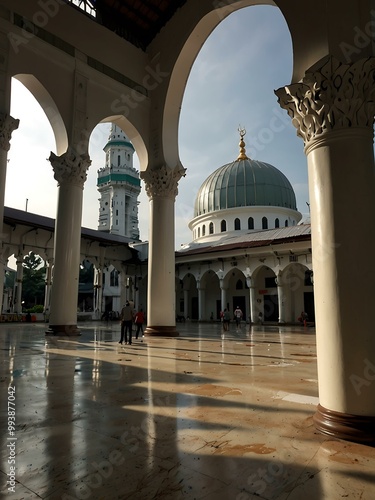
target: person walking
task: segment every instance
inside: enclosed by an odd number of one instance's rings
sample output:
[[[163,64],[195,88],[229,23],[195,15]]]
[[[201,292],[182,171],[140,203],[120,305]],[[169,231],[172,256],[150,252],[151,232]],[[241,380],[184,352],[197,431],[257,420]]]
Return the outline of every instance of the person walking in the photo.
[[[241,322],[243,315],[243,313],[241,309],[240,309],[238,305],[234,311],[234,318],[236,322],[236,331],[238,332],[239,329],[241,329]]]
[[[223,314],[223,330],[225,331],[229,331],[230,317],[230,313],[225,307]]]
[[[136,333],[136,339],[138,339],[139,333],[142,332],[142,338],[144,335],[143,328],[143,324],[145,319],[143,310],[142,308],[136,313],[135,320],[135,324],[137,328]]]
[[[121,337],[119,343],[122,344],[125,338],[125,345],[128,341],[127,333],[129,332],[129,345],[133,344],[132,343],[132,325],[134,318],[134,312],[128,300],[125,305],[122,309],[120,314],[121,326]]]

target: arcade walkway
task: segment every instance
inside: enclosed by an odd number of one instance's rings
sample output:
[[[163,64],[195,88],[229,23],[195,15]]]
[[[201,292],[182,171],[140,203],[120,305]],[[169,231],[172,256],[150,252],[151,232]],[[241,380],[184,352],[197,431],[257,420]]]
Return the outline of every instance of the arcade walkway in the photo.
[[[375,448],[331,439],[316,433],[312,421],[317,401],[317,385],[315,335],[313,328],[254,327],[250,334],[247,327],[236,333],[234,326],[223,337],[218,324],[178,324],[179,338],[148,338],[128,346],[119,346],[119,324],[82,323],[80,338],[62,338],[46,336],[44,324],[0,324],[1,360],[1,497],[11,500],[59,499],[128,500],[180,499],[231,500],[265,499],[296,500],[373,500],[375,496]],[[16,419],[15,436],[7,430],[8,402],[15,404]],[[13,479],[12,459],[16,461],[14,493],[7,494],[7,479]]]

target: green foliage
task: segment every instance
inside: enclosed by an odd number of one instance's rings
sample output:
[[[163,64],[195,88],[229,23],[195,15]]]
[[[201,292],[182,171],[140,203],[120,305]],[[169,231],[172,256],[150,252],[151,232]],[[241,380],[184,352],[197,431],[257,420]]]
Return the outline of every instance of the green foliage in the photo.
[[[42,259],[33,252],[24,257],[23,266],[22,297],[26,308],[30,308],[40,303],[44,302],[45,284],[45,270]]]
[[[31,308],[27,309],[26,313],[27,312],[34,313],[43,313],[44,309],[44,306],[42,305],[36,305]]]

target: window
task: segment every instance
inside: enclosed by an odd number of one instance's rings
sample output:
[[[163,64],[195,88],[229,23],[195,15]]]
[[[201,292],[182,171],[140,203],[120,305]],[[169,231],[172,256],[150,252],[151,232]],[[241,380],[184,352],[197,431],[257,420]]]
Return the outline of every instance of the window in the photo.
[[[118,216],[118,210],[116,208],[116,216]]]
[[[249,230],[253,230],[254,228],[254,221],[253,217],[249,217],[248,222],[248,228]]]
[[[235,230],[239,230],[241,229],[241,225],[240,220],[239,218],[236,218],[234,222],[234,228]]]
[[[114,270],[111,271],[110,276],[110,286],[114,287],[115,286],[117,287],[119,284],[118,275],[118,271],[114,269]]]
[[[263,217],[262,220],[262,229],[268,229],[268,221],[267,217]]]
[[[265,288],[273,288],[277,286],[275,281],[275,277],[266,277],[265,280]]]
[[[226,222],[227,221],[223,220],[221,222],[221,232],[225,232],[226,230]]]
[[[200,236],[200,226],[198,229],[198,239]]]
[[[202,236],[205,236],[206,230],[205,224],[204,226],[203,224],[202,231]]]
[[[288,220],[285,220],[285,227],[288,227]]]
[[[209,226],[209,234],[214,234],[214,226],[212,222],[211,222]]]
[[[275,221],[275,228],[279,228],[280,227],[280,223],[278,218],[276,218]]]
[[[118,157],[118,163],[117,161],[118,165],[119,167],[120,165],[120,160],[121,158],[119,154]]]
[[[245,287],[243,287],[243,283],[242,280],[239,279],[236,283],[236,290],[241,290]]]

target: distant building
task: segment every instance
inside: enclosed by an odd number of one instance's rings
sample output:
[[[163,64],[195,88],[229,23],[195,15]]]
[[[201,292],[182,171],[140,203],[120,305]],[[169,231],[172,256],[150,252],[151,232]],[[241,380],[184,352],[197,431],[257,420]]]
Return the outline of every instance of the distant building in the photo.
[[[120,128],[112,124],[109,138],[107,143],[104,148],[106,155],[105,167],[98,170],[98,179],[97,184],[100,195],[100,200],[98,230],[127,237],[133,242],[139,240],[138,199],[141,190],[139,173],[133,166],[133,162],[134,148],[130,141]]]
[[[237,159],[215,170],[202,184],[195,199],[194,216],[188,225],[192,232],[192,242],[183,246],[176,254],[176,317],[205,321],[219,318],[222,310],[229,309],[232,319],[235,308],[240,307],[247,321],[256,322],[261,318],[265,322],[295,323],[302,311],[306,311],[310,320],[314,320],[314,303],[310,224],[299,224],[303,215],[297,210],[295,193],[289,181],[282,172],[270,164],[250,159],[246,154],[244,140],[245,130],[240,130],[240,152]]]
[[[139,173],[133,166],[134,147],[121,128],[112,123],[108,141],[104,148],[106,155],[105,166],[98,170],[97,188],[100,193],[98,227],[99,231],[125,237],[129,243],[139,242],[138,198],[141,190],[141,184]],[[102,288],[101,294],[96,294],[99,298],[96,302],[96,313],[100,314],[111,311],[119,312],[122,306],[121,289],[125,286],[125,292],[133,293],[132,283],[136,281],[135,277],[125,275],[124,271],[104,262],[96,268],[94,282],[96,288]],[[126,280],[126,285],[121,280]],[[127,295],[127,299],[133,298]]]

